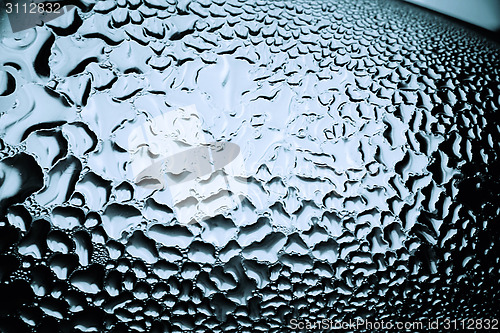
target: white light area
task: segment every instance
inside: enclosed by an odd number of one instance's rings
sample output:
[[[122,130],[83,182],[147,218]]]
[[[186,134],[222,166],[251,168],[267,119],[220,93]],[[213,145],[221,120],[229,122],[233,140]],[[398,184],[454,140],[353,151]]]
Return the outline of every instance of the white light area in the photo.
[[[178,221],[182,224],[188,224],[224,213],[235,208],[239,201],[239,195],[247,195],[246,183],[239,180],[238,176],[245,174],[244,162],[237,145],[227,142],[210,143],[205,138],[198,113],[194,104],[184,107],[169,111],[151,119],[135,128],[128,137],[128,148],[130,156],[130,163],[135,181],[139,186],[154,191],[160,191],[167,190],[171,197],[174,210]]]
[[[404,0],[439,12],[456,18],[461,20],[481,27],[493,31],[500,29],[500,0]]]

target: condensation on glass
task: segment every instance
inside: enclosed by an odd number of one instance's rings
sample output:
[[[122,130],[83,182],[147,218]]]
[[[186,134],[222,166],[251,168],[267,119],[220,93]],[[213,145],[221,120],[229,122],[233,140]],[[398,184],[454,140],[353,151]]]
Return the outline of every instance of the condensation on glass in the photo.
[[[397,1],[285,1],[83,0],[62,16],[13,34],[4,16],[0,46],[0,331],[158,332],[171,331],[280,332],[289,330],[290,320],[406,320],[498,318],[500,184],[498,175],[499,161],[500,51],[496,43],[443,18]]]

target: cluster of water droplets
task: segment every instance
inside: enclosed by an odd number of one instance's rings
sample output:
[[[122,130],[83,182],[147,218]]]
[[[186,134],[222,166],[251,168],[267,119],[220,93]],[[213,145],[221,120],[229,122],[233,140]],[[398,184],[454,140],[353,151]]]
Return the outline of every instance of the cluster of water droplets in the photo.
[[[0,294],[9,296],[0,302],[0,327],[8,331],[13,327],[37,331],[172,331],[284,331],[292,318],[347,320],[360,317],[376,319],[469,318],[497,316],[499,269],[498,227],[500,194],[498,177],[500,81],[500,54],[498,45],[443,19],[395,1],[286,1],[84,0],[62,17],[12,36],[2,35],[0,47]],[[147,120],[189,105],[196,105],[205,137],[210,141],[238,144],[245,165],[238,176],[247,186],[236,208],[193,224],[179,224],[167,189],[153,190],[136,185],[130,170],[129,135]],[[188,121],[179,133],[194,131]]]

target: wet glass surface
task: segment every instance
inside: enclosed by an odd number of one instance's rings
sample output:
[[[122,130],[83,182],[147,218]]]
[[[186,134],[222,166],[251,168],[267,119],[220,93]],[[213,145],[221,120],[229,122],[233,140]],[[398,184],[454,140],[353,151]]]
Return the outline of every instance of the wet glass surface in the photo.
[[[7,332],[159,332],[170,331],[281,332],[290,330],[290,320],[414,320],[498,318],[500,264],[499,233],[500,197],[499,158],[500,45],[445,19],[398,1],[286,1],[82,0],[60,17],[14,34],[4,27],[0,42],[0,330]]]

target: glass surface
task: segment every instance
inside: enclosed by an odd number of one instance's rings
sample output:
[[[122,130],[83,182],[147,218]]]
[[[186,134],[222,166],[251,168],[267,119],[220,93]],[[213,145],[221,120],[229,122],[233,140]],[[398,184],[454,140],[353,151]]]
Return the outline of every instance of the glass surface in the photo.
[[[280,332],[315,329],[439,331],[498,328],[500,259],[499,238],[500,193],[499,164],[500,47],[497,43],[457,23],[401,1],[368,0],[358,1],[85,0],[60,3],[64,14],[47,19],[48,3],[42,3],[38,14],[21,13],[23,29],[17,32],[7,11],[24,10],[23,3],[4,3],[0,24],[0,332]]]

